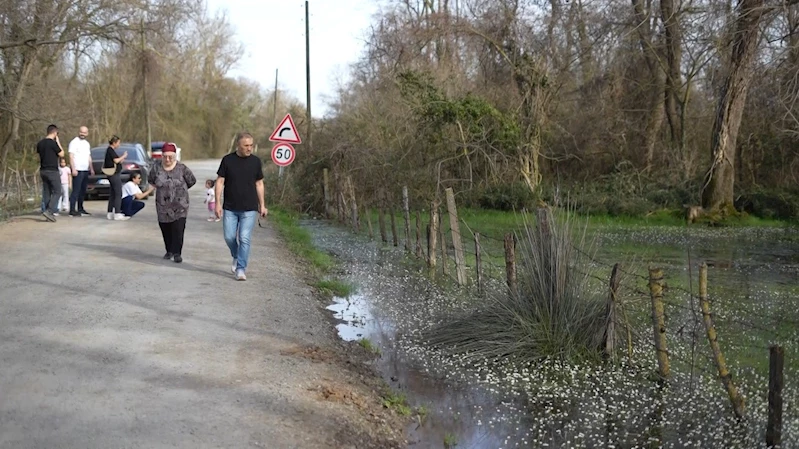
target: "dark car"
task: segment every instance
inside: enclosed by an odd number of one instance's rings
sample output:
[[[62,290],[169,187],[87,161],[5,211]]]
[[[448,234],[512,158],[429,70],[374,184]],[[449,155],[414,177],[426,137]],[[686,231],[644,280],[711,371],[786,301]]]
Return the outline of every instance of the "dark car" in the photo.
[[[152,142],[151,147],[151,151],[150,156],[152,160],[161,160],[162,156],[162,151],[163,147],[166,142],[162,141],[155,141],[157,142]],[[181,148],[176,146],[176,158],[179,162],[181,159]]]
[[[123,184],[129,181],[132,172],[140,172],[142,179],[140,186],[142,192],[148,188],[147,179],[153,163],[148,157],[142,145],[138,143],[123,143],[115,150],[119,157],[127,151],[128,155],[122,163],[121,180]],[[91,149],[91,154],[95,176],[89,176],[87,192],[87,198],[91,198],[108,197],[110,188],[109,182],[106,175],[102,174],[102,168],[104,164],[106,151],[107,147],[96,147]]]

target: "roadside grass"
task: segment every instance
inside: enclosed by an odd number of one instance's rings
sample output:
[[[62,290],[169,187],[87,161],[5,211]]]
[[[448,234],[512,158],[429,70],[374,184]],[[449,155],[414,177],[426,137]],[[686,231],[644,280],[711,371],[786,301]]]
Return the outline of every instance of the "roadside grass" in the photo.
[[[458,443],[457,442],[457,438],[454,434],[450,433],[448,433],[444,436],[443,443],[445,449],[450,449],[456,447]]]
[[[411,407],[408,405],[406,396],[404,394],[393,392],[387,388],[383,395],[382,402],[383,406],[386,408],[395,410],[399,415],[407,417],[411,415],[412,411]]]
[[[328,254],[318,250],[313,244],[311,239],[311,235],[309,231],[299,226],[298,222],[299,218],[298,214],[278,207],[270,209],[269,218],[275,225],[279,233],[283,236],[284,240],[290,251],[309,262],[312,267],[317,271],[317,275],[330,273],[336,265],[333,258]]]
[[[338,297],[347,297],[353,294],[356,288],[352,285],[336,279],[324,279],[316,282],[314,286],[320,290]]]
[[[381,351],[379,347],[378,347],[367,338],[363,338],[363,339],[358,340],[358,344],[365,349],[371,353],[377,355],[381,355]]]

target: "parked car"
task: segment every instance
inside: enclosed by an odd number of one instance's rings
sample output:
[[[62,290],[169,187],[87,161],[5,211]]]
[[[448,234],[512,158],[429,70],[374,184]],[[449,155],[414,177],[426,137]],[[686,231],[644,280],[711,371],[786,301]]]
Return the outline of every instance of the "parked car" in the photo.
[[[116,150],[118,157],[127,151],[128,155],[122,164],[121,179],[123,184],[129,180],[132,172],[141,172],[142,180],[140,187],[143,191],[147,189],[148,185],[147,180],[148,175],[152,168],[153,162],[148,158],[143,146],[138,143],[122,143]],[[108,197],[110,186],[106,175],[102,174],[102,168],[104,164],[107,146],[91,148],[91,155],[95,176],[89,176],[87,192],[87,198],[91,198]]]
[[[156,142],[152,142],[150,154],[150,158],[154,160],[160,160],[162,156],[162,151],[163,145],[167,142],[161,141]],[[181,159],[181,148],[176,146],[176,158],[179,162]]]

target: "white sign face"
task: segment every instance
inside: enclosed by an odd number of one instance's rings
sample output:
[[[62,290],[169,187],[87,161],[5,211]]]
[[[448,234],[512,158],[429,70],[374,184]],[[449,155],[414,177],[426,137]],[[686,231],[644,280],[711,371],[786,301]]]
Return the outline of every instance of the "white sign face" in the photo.
[[[280,123],[269,138],[270,141],[277,142],[281,142],[299,144],[301,141],[299,134],[290,114],[287,114]]]
[[[273,147],[271,154],[272,159],[275,164],[281,167],[287,166],[291,164],[295,158],[296,153],[292,145],[285,143],[279,143]]]

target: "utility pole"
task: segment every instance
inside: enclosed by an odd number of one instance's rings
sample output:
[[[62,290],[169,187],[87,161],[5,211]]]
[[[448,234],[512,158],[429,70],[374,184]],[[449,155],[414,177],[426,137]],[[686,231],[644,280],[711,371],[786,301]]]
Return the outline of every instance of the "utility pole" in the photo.
[[[148,155],[152,155],[152,146],[151,123],[149,101],[148,96],[148,84],[147,80],[149,68],[149,56],[147,53],[143,17],[140,21],[141,41],[142,66],[143,84],[143,102],[145,119],[146,135],[146,147],[145,149]]]
[[[278,91],[278,70],[276,67],[275,76],[275,85],[273,93],[273,126],[277,127],[277,114],[276,109],[277,111]]]
[[[278,68],[276,68],[275,75],[275,84],[273,94],[273,126],[277,127],[278,123],[277,122],[277,114],[278,88]],[[284,167],[280,165],[278,175],[279,180],[281,179],[284,171]]]
[[[306,130],[308,150],[310,151],[312,147],[312,130],[311,107],[311,92],[310,57],[310,41],[309,34],[310,30],[309,23],[309,1],[305,0],[305,23],[306,45],[306,82],[307,86],[306,95],[306,119],[307,121]]]

